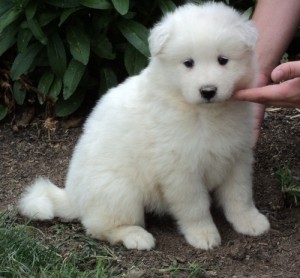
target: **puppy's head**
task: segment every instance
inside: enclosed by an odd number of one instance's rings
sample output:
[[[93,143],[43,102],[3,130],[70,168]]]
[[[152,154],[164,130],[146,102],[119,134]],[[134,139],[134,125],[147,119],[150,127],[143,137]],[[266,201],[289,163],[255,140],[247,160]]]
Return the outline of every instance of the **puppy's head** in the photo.
[[[254,82],[256,69],[254,55],[254,50],[257,34],[252,22],[248,21],[233,9],[222,4],[212,3],[200,6],[192,4],[188,4],[178,8],[174,12],[167,15],[150,31],[149,44],[151,55],[151,62],[150,66],[155,67],[161,81],[168,85],[172,91],[176,91],[182,95],[187,102],[195,104],[221,102],[229,99],[235,90],[252,86]]]

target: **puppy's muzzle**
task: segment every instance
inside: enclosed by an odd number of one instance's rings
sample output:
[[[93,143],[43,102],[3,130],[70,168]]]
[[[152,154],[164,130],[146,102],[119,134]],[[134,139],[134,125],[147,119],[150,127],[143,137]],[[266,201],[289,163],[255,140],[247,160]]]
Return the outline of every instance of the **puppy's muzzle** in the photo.
[[[217,87],[212,85],[208,85],[206,86],[202,86],[199,91],[200,91],[200,93],[202,97],[203,98],[208,101],[209,101],[216,95],[217,91]]]

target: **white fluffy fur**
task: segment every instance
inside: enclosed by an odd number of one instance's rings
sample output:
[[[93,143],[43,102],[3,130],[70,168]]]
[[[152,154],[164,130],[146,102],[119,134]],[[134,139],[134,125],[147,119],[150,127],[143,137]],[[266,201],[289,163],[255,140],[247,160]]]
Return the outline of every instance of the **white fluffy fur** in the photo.
[[[244,19],[234,10],[221,4],[210,3],[200,6],[188,4],[167,15],[151,31],[149,39],[151,58],[148,67],[137,76],[129,78],[122,84],[110,90],[99,102],[85,124],[84,132],[74,152],[67,177],[65,189],[60,189],[45,179],[38,179],[22,196],[19,207],[22,214],[35,219],[50,219],[56,216],[69,219],[80,219],[88,234],[96,238],[107,240],[112,243],[122,242],[127,248],[148,249],[155,247],[155,239],[144,228],[144,210],[170,213],[177,220],[179,228],[189,243],[196,248],[209,249],[220,245],[220,236],[211,216],[209,192],[214,191],[227,219],[238,232],[249,235],[259,235],[269,229],[269,222],[255,207],[252,198],[252,181],[253,143],[252,128],[253,111],[250,103],[230,101],[233,90],[253,86],[256,71],[253,50],[256,39],[256,32],[251,22]],[[201,98],[200,88],[208,85],[217,87],[217,94],[209,101]],[[220,66],[217,59],[220,54],[229,58],[228,64]],[[191,57],[195,63],[193,68],[184,67],[183,62]]]

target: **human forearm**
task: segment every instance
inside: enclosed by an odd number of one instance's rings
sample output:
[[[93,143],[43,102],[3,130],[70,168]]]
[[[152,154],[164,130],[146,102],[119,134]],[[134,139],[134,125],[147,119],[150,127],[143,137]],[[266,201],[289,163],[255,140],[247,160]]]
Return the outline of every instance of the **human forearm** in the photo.
[[[259,0],[256,7],[255,12],[253,16],[253,20],[258,30],[259,34],[256,50],[258,61],[260,74],[264,74],[268,80],[269,79],[271,71],[275,68],[293,37],[300,22],[300,5],[299,0]]]

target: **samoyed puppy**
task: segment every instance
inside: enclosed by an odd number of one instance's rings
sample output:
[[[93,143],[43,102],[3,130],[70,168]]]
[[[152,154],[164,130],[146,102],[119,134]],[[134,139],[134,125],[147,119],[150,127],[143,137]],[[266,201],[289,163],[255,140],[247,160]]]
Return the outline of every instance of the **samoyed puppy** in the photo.
[[[47,220],[57,216],[64,219],[79,219],[90,236],[102,240],[106,240],[113,244],[121,241],[128,249],[149,250],[155,246],[155,239],[144,227],[144,210],[171,214],[177,222],[180,231],[191,246],[207,250],[220,245],[221,239],[210,213],[210,192],[214,193],[227,219],[238,233],[255,236],[265,233],[270,227],[268,220],[255,207],[252,196],[253,130],[253,110],[250,103],[231,101],[234,90],[254,86],[256,70],[254,51],[257,34],[253,24],[231,8],[223,4],[209,3],[203,5],[187,4],[166,15],[150,32],[149,45],[151,56],[149,64],[139,75],[129,78],[122,84],[110,90],[98,103],[86,122],[83,133],[75,149],[69,168],[64,189],[57,187],[46,178],[39,178],[29,187],[20,199],[19,205],[20,213],[33,219]]]

